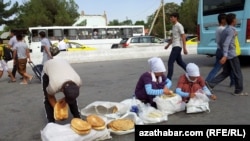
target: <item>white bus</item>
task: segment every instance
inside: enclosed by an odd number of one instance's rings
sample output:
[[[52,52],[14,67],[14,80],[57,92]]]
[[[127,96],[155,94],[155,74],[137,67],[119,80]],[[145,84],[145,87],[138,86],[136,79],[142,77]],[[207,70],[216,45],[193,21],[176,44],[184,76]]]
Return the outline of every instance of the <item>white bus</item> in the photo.
[[[33,53],[40,52],[40,48],[41,46],[40,41],[39,32],[43,31],[45,32],[47,37],[54,43],[58,42],[61,39],[67,39],[70,41],[75,42],[99,49],[111,49],[112,44],[120,42],[122,38],[125,38],[135,36],[144,36],[145,34],[144,30],[144,26],[138,25],[134,26],[99,26],[95,27],[75,26],[60,26],[38,27],[30,27],[29,30],[30,34],[29,39],[29,46]]]

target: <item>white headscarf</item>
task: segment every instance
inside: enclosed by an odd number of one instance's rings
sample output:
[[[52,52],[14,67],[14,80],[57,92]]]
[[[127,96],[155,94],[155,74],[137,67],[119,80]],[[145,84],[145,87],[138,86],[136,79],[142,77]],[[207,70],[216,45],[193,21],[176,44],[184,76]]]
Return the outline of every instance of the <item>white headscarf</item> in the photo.
[[[148,61],[148,62],[150,66],[151,71],[152,81],[155,82],[157,81],[154,73],[161,72],[166,72],[166,69],[164,64],[161,58],[157,57],[152,57],[154,58],[150,58]],[[161,75],[158,79],[158,80],[161,84],[162,81],[162,79]]]
[[[161,58],[157,57],[152,57],[154,58],[150,58],[148,61],[148,62],[150,66],[151,72],[166,72],[166,69],[164,64]]]
[[[186,67],[186,71],[188,75],[188,76],[195,77],[201,76],[200,75],[199,67],[194,63],[189,63]]]

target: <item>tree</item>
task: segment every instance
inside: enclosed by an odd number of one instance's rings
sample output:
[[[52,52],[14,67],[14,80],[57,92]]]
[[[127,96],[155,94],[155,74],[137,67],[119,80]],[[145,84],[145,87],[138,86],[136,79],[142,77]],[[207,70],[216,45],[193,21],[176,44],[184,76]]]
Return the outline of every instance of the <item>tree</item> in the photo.
[[[148,25],[150,25],[149,28],[153,27],[151,34],[155,36],[157,36],[163,38],[164,36],[163,19],[163,15],[162,8],[159,12],[158,17],[154,17],[156,16],[157,11],[155,11],[155,13],[149,16],[148,17],[147,22],[148,20]],[[166,31],[171,30],[172,25],[171,24],[169,18],[170,20],[170,16],[169,15],[174,12],[178,12],[180,8],[181,7],[177,4],[172,2],[173,3],[166,3],[164,6],[165,15]],[[153,26],[152,24],[152,23],[154,19],[155,18],[156,18],[155,24]]]
[[[180,21],[183,25],[186,31],[186,32],[191,34],[196,33],[197,21],[198,5],[199,0],[183,0],[182,4],[181,2],[180,15]]]
[[[108,25],[111,26],[113,26],[120,25],[119,20],[115,19],[112,21],[110,21]]]
[[[17,20],[16,21],[14,26],[28,27],[37,26],[69,26],[73,24],[76,20],[76,19],[79,15],[78,11],[77,13],[78,5],[73,1],[75,0],[68,0],[70,1],[64,0],[28,0],[30,1],[25,1],[20,7],[20,11],[19,11]]]
[[[7,10],[8,7],[11,6],[11,1],[9,1],[6,3],[5,3],[2,1],[4,0],[0,1],[0,26],[6,24],[4,25],[8,25],[14,22],[15,20],[15,18],[13,16],[17,13],[18,9],[19,6],[17,2],[14,3],[12,7],[11,7]],[[13,19],[10,18],[13,17]]]

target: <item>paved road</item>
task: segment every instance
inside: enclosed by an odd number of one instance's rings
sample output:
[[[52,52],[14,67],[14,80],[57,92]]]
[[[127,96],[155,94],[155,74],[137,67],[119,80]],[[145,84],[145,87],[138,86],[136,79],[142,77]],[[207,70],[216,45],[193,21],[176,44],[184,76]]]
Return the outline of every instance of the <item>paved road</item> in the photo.
[[[41,86],[38,80],[33,80],[32,84],[26,85],[21,85],[18,83],[7,83],[7,74],[5,74],[0,80],[0,141],[40,141],[40,132],[46,124],[46,120],[43,106],[43,95]],[[134,59],[132,60],[126,60],[98,62],[74,64],[72,65],[80,75],[83,81],[83,86],[80,91],[81,92],[78,100],[79,108],[83,108],[89,104],[97,100],[117,102],[121,101],[130,97],[135,87],[137,80],[141,73],[147,70],[147,59]],[[223,83],[219,84],[214,90],[217,94],[218,100],[214,101],[210,103],[211,113],[189,114],[189,115],[184,112],[177,113],[169,116],[168,121],[161,123],[166,125],[171,124],[249,124],[250,114],[250,96],[238,97],[229,94],[234,90],[229,88],[229,79],[226,79]],[[184,56],[185,62],[196,62],[201,68],[201,74],[205,77],[211,68],[214,60],[205,56],[193,55]],[[250,78],[249,74],[250,69],[249,65],[243,65],[242,69],[244,77],[244,81],[245,91],[250,92],[249,82]],[[112,135],[114,141],[133,141],[134,135],[132,132],[131,134],[118,136],[119,135]],[[175,68],[173,80],[173,87],[174,89],[179,75],[183,73],[183,71],[179,66],[175,65]],[[165,56],[161,58],[166,62],[168,58]],[[29,67],[27,71],[33,74]],[[69,120],[64,122],[66,123],[70,121]]]

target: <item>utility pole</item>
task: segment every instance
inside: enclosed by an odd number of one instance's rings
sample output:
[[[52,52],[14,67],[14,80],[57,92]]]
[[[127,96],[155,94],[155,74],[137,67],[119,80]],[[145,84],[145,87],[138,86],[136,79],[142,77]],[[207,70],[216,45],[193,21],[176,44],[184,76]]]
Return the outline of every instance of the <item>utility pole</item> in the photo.
[[[164,39],[166,39],[166,28],[165,17],[165,13],[164,0],[162,0],[162,5],[163,11],[162,9],[163,13],[163,20],[164,34]]]
[[[162,7],[163,11],[163,20],[164,34],[164,39],[166,39],[166,31],[165,16],[165,11],[164,4],[164,0],[161,0],[161,4],[157,11],[157,12],[154,18],[149,31],[149,35],[151,35],[152,30],[154,26],[156,20],[158,16],[159,12],[161,9]]]

